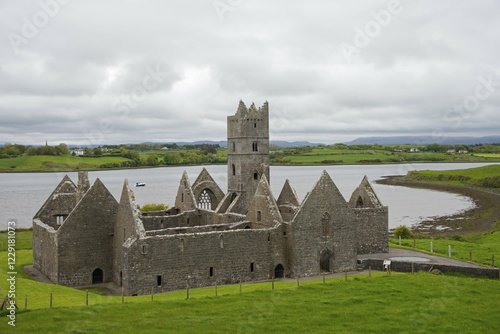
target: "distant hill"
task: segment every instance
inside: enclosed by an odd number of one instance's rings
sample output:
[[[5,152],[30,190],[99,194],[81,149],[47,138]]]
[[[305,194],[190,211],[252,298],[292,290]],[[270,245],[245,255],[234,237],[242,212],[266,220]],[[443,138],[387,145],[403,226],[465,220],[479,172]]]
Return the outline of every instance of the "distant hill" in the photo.
[[[291,142],[285,141],[270,141],[270,145],[273,145],[286,148],[290,147],[313,146],[317,146],[322,144],[316,143],[311,143],[307,141],[295,141]],[[166,142],[161,144],[175,144],[179,146],[190,145],[194,145],[209,144],[213,145],[217,144],[221,147],[227,147],[227,141],[219,141],[201,140],[203,141],[183,142]],[[158,142],[145,142],[144,144],[158,144]]]
[[[361,137],[345,143],[345,144],[350,145],[378,144],[383,145],[400,145],[404,144],[417,145],[425,145],[437,143],[437,144],[450,145],[467,145],[500,143],[500,136],[472,137],[445,137],[423,136],[393,136],[389,137]]]

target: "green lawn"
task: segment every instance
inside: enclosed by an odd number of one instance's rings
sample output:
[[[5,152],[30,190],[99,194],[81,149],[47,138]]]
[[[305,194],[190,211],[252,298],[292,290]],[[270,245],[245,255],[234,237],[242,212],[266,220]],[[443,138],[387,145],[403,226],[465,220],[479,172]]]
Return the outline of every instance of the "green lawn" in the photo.
[[[3,316],[0,325],[1,333],[228,333],[456,333],[497,333],[500,326],[500,301],[497,297],[500,293],[500,281],[474,278],[436,275],[427,273],[407,274],[393,273],[390,277],[383,274],[349,277],[347,282],[340,278],[330,279],[324,284],[320,281],[305,281],[297,288],[294,282],[276,282],[274,292],[269,284],[256,291],[226,292],[221,288],[218,296],[207,297],[199,296],[186,300],[182,293],[156,295],[153,302],[150,296],[130,297],[122,305],[120,297],[103,297],[116,302],[83,305],[83,291],[81,295],[80,306],[66,307],[57,306],[57,300],[53,309],[38,309],[18,312],[15,330],[7,325],[7,318]]]
[[[483,279],[460,276],[436,275],[425,273],[408,274],[394,273],[390,276],[379,272],[349,276],[346,282],[344,277],[328,277],[325,284],[320,280],[301,280],[299,288],[295,280],[277,281],[273,292],[271,282],[242,284],[242,295],[238,285],[219,286],[215,298],[215,287],[191,289],[187,301],[185,290],[154,295],[154,300],[149,296],[125,297],[125,303],[118,297],[104,296],[93,290],[89,291],[89,306],[85,306],[86,292],[66,287],[32,281],[22,271],[23,266],[32,262],[31,231],[16,231],[17,304],[20,308],[16,315],[16,328],[10,327],[5,312],[0,318],[0,333],[228,333],[385,333],[389,332],[426,333],[497,333],[500,326],[500,301],[497,297],[500,293],[500,280]],[[485,254],[498,250],[500,234],[496,233],[471,236],[462,247],[468,257],[468,246],[473,246],[478,257],[483,246]],[[0,297],[5,296],[7,275],[7,251],[0,253]],[[449,240],[434,240],[434,251],[440,250]],[[53,297],[53,309],[48,308],[50,292]],[[0,241],[6,241],[6,233],[0,233]],[[417,240],[418,244],[424,247],[426,240]],[[28,307],[24,311],[24,302],[27,295]],[[460,241],[453,244],[458,253]]]
[[[98,169],[100,165],[108,163],[120,163],[125,161],[129,161],[129,159],[121,157],[89,157],[61,156],[25,156],[4,159],[0,159],[0,172],[5,171],[23,172],[38,171],[57,171],[80,170],[93,170]]]
[[[490,156],[470,155],[427,152],[397,152],[380,149],[369,149],[365,150],[353,149],[340,149],[327,146],[312,147],[308,152],[302,152],[297,148],[297,153],[279,156],[275,162],[286,164],[348,164],[379,163],[427,162],[474,162],[491,161],[500,157]]]
[[[432,240],[433,254],[448,257],[448,246],[451,245],[452,258],[460,260],[469,261],[472,254],[472,261],[479,264],[488,265],[492,265],[492,258],[494,255],[496,268],[500,266],[500,231],[492,231],[484,234],[473,234],[456,237],[456,240],[445,238],[432,239],[430,238],[419,238],[415,240],[416,250],[430,253],[430,244]],[[414,240],[402,239],[401,244],[404,248],[414,250]],[[389,242],[392,247],[399,247],[399,239],[395,238],[390,238]]]
[[[489,188],[500,188],[500,164],[494,164],[481,167],[467,169],[440,171],[433,171],[429,170],[413,171],[409,172],[407,176],[413,180],[457,185],[478,186]]]

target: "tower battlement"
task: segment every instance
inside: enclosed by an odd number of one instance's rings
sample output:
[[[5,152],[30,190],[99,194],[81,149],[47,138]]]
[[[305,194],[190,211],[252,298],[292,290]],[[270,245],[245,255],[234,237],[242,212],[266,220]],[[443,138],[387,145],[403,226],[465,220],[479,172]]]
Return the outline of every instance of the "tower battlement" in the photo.
[[[242,100],[240,101],[235,115],[228,116],[227,121],[228,134],[227,138],[228,146],[228,193],[240,195],[240,201],[245,202],[241,207],[245,210],[250,203],[250,199],[254,193],[263,174],[270,181],[269,168],[269,107],[267,101],[258,109],[253,102],[248,109]]]

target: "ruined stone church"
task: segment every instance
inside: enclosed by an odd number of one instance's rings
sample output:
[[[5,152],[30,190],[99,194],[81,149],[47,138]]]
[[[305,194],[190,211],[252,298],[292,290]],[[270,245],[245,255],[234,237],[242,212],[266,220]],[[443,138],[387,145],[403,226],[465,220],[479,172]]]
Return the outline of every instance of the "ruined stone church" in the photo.
[[[77,185],[66,175],[33,218],[33,266],[55,283],[75,287],[110,282],[122,286],[125,294],[132,295],[181,289],[187,286],[198,287],[284,277],[308,276],[355,269],[358,254],[388,252],[388,208],[382,205],[366,177],[354,191],[349,201],[345,200],[328,173],[324,171],[301,203],[288,179],[276,200],[270,188],[269,147],[269,113],[267,101],[259,109],[253,104],[248,108],[240,101],[236,114],[227,117],[227,192],[223,191],[204,167],[192,184],[185,171],[182,175],[173,207],[167,211],[141,213],[126,179],[124,183],[121,197],[118,202],[98,178],[91,186],[86,172],[79,172]]]

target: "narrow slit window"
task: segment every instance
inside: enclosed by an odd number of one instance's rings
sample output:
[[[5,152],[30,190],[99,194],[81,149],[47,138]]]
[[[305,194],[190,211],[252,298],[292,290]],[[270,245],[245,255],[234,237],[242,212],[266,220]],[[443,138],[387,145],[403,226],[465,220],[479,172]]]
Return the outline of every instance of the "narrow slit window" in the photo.
[[[214,273],[214,268],[212,267],[210,267],[209,272],[209,276],[212,277],[213,277]]]

